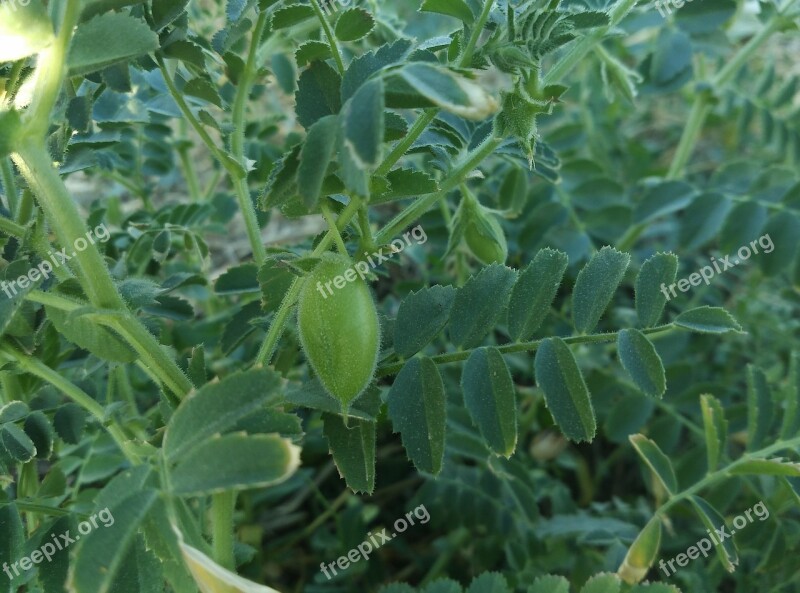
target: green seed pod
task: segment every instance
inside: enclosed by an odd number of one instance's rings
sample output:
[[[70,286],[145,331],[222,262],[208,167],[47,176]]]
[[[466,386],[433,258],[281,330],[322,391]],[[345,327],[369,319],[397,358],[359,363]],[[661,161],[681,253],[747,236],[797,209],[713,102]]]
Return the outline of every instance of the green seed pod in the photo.
[[[471,212],[464,236],[469,249],[478,260],[487,265],[494,263],[504,264],[508,255],[508,249],[506,239],[502,228],[495,215],[483,211],[481,206]]]
[[[308,360],[326,390],[341,403],[343,412],[347,412],[351,404],[368,386],[374,375],[380,347],[380,327],[376,307],[362,274],[358,273],[349,258],[328,252],[307,278],[300,295],[298,310],[298,324],[301,343]]]

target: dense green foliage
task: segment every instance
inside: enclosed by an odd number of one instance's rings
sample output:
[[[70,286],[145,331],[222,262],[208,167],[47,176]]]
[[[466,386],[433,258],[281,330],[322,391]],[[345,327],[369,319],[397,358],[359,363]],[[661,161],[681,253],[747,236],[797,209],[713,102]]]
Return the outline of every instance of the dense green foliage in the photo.
[[[800,1],[723,0],[649,4],[617,0],[3,0],[0,9],[0,560],[0,592],[70,593],[339,593],[635,593],[800,591],[800,72]]]

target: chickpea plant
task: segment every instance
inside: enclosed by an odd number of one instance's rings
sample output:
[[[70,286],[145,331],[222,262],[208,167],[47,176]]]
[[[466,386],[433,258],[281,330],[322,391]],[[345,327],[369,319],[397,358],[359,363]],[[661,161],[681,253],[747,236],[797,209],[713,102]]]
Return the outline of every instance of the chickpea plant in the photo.
[[[797,62],[799,5],[796,1],[697,0],[662,18],[654,6],[634,0],[281,0],[2,0],[0,18],[0,282],[15,287],[0,299],[0,591],[41,593],[194,592],[568,593],[785,592],[798,590],[800,478],[800,130]],[[769,520],[715,546],[715,557],[664,576],[657,567],[758,498],[771,510]],[[431,520],[406,533],[400,527],[370,559],[325,575],[320,570],[423,503]],[[690,272],[767,234],[774,247],[701,284]],[[33,551],[69,532],[81,535],[43,561]],[[101,509],[114,517],[113,525],[84,534],[78,527]],[[34,274],[56,252],[66,256],[50,275]],[[696,290],[667,298],[680,273]],[[98,227],[109,240],[85,240]]]

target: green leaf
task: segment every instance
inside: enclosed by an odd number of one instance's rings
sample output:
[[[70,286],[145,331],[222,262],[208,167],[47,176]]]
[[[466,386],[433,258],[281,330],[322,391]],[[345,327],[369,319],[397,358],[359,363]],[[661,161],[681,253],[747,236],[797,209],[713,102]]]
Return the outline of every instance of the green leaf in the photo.
[[[393,75],[403,81],[421,97],[444,110],[469,120],[483,121],[499,109],[498,101],[494,97],[487,93],[484,87],[473,81],[444,67],[423,62],[411,62],[394,71]]]
[[[450,314],[456,294],[456,289],[450,286],[438,286],[427,287],[411,293],[401,302],[394,326],[394,349],[402,357],[409,358],[421,350],[439,334],[446,324]]]
[[[775,213],[769,220],[758,242],[752,242],[760,249],[758,263],[762,271],[768,276],[774,276],[789,268],[797,255],[800,244],[800,218],[792,212],[786,210]],[[767,247],[771,252],[764,251],[764,247],[760,243],[760,239],[768,239]]]
[[[344,478],[347,484],[353,491],[371,494],[375,486],[376,440],[376,423],[357,419],[349,418],[349,427],[339,415],[325,413],[323,417],[323,430],[340,475]]]
[[[61,439],[70,444],[77,444],[80,440],[86,421],[86,415],[82,408],[76,404],[72,403],[68,403],[57,409],[54,418],[54,428]]]
[[[301,151],[297,180],[298,190],[307,208],[312,211],[317,208],[328,167],[334,155],[338,138],[339,120],[338,116],[330,115],[322,118],[317,121],[309,128],[306,140]]]
[[[16,504],[12,501],[8,502],[4,500],[0,507],[0,531],[3,535],[0,539],[0,566],[11,565],[16,562],[24,555],[25,533],[23,524]],[[19,583],[5,581],[7,575],[3,573],[3,582],[2,589],[3,593],[17,591]]]
[[[276,9],[273,14],[271,29],[276,30],[291,27],[315,16],[314,10],[310,5],[298,4],[293,4]]]
[[[252,263],[245,263],[230,268],[220,275],[214,286],[214,292],[219,295],[234,295],[256,293],[260,292],[260,286],[257,278],[258,272],[258,267]]]
[[[711,395],[705,394],[701,396],[701,407],[703,419],[708,465],[708,472],[716,471],[718,466],[721,453],[725,451],[728,429],[728,423],[725,417],[723,408],[719,401]]]
[[[509,458],[517,447],[517,414],[514,383],[507,365],[501,353],[496,347],[476,349],[470,356],[465,364],[462,374],[461,383],[465,405],[474,423],[493,452]]]
[[[341,77],[333,67],[322,61],[315,61],[299,76],[298,89],[295,96],[298,121],[304,128],[308,129],[317,121],[325,116],[337,114],[341,109],[342,105],[341,98]]]
[[[783,459],[752,459],[741,462],[738,462],[729,469],[728,473],[732,475],[772,475],[796,477],[800,477],[800,464],[787,461]]]
[[[395,431],[400,433],[404,446],[416,468],[420,471],[436,475],[441,471],[444,453],[446,421],[446,396],[443,383],[436,364],[427,357],[412,358],[403,368],[398,375],[388,394],[388,413]]]
[[[141,20],[122,13],[111,12],[104,14],[78,26],[71,43],[67,61],[70,76],[81,76],[104,68],[112,64],[130,59],[156,50],[159,46],[158,35]]]
[[[668,493],[674,494],[678,492],[678,485],[674,469],[670,460],[661,450],[655,442],[640,434],[629,436],[630,441],[640,456],[650,468]]]
[[[176,466],[170,470],[170,483],[173,493],[182,496],[190,495],[197,496],[229,491],[264,487],[280,483],[289,478],[298,468],[300,461],[300,449],[288,440],[275,435],[260,435],[228,434],[207,439],[181,456]]]
[[[431,583],[425,588],[423,593],[463,593],[462,587],[456,582],[448,578],[439,578]],[[380,593],[385,593],[382,589]]]
[[[650,188],[642,199],[636,206],[634,214],[634,221],[638,224],[645,223],[682,209],[689,205],[697,195],[696,190],[688,183],[680,181],[666,181]]]
[[[768,214],[764,206],[756,202],[740,202],[734,206],[726,218],[720,233],[720,247],[724,252],[733,253],[742,246],[749,245],[750,241],[759,236],[767,221]]]
[[[14,422],[26,418],[30,412],[29,406],[25,402],[15,400],[8,403],[0,408],[0,424],[3,424],[7,422]]]
[[[666,291],[662,287],[667,288],[675,282],[678,266],[678,257],[671,253],[657,253],[643,263],[635,282],[635,306],[640,323],[645,327],[651,327],[656,325],[660,319],[667,301]]]
[[[689,499],[698,515],[705,528],[713,534],[716,528],[722,528],[725,524],[725,520],[719,512],[705,500],[698,496],[692,494]],[[714,546],[721,561],[725,569],[729,572],[733,572],[738,564],[738,556],[735,543],[732,537],[728,537],[720,544],[714,541]],[[712,535],[712,540],[715,539]]]
[[[222,567],[201,551],[183,542],[181,537],[179,544],[184,562],[189,569],[200,591],[207,593],[280,593],[272,588],[260,585],[241,577],[235,573]]]
[[[298,194],[298,183],[297,179],[300,160],[299,159],[302,145],[298,144],[291,149],[275,164],[259,201],[259,206],[263,211],[268,211],[274,208],[283,206]]]
[[[734,0],[708,0],[708,1],[688,3],[682,6],[675,14],[675,23],[683,30],[692,34],[709,34],[724,29],[728,20],[736,14],[737,4]]]
[[[450,336],[453,343],[464,348],[472,348],[478,345],[495,325],[509,300],[512,288],[516,280],[516,271],[499,264],[493,264],[484,268],[476,275],[471,277],[456,294],[450,317]]]
[[[475,17],[472,11],[464,0],[424,0],[419,11],[441,14],[457,18],[468,25],[473,25]]]
[[[800,432],[800,351],[794,351],[791,357],[791,361],[789,377],[789,383],[786,395],[784,408],[782,412],[783,418],[781,433],[781,439],[787,440]]]
[[[646,575],[653,564],[660,548],[661,536],[661,522],[659,516],[654,516],[641,531],[629,549],[624,560],[617,573],[626,583],[632,584],[640,582]]]
[[[545,339],[537,350],[534,363],[536,382],[544,393],[546,404],[556,424],[567,438],[576,442],[593,440],[596,430],[596,419],[585,381],[569,346],[559,337]]]
[[[581,593],[619,593],[621,588],[621,583],[619,578],[616,574],[602,573],[590,578],[584,585],[580,592]]]
[[[391,171],[387,174],[386,179],[389,183],[389,189],[378,195],[371,196],[370,203],[375,204],[383,203],[404,198],[419,196],[436,192],[439,188],[437,181],[428,174],[422,171],[404,168],[399,168]]]
[[[375,21],[372,15],[367,11],[362,8],[356,7],[345,10],[341,13],[335,25],[335,34],[338,39],[342,41],[356,41],[364,37],[370,33],[375,26]]]
[[[513,593],[509,590],[507,582],[504,576],[498,573],[483,573],[473,579],[465,593]]]
[[[223,434],[234,429],[242,419],[281,401],[281,378],[276,372],[266,369],[257,369],[231,375],[218,382],[206,385],[186,398],[171,418],[167,427],[163,448],[165,457],[168,461],[173,462],[190,452],[215,435]]]
[[[760,369],[748,364],[747,385],[748,383],[747,399],[748,411],[747,415],[748,421],[748,438],[747,449],[753,451],[760,449],[769,433],[773,418],[773,404],[771,391],[765,375]]]
[[[378,78],[363,84],[345,106],[343,114],[344,146],[355,164],[362,170],[370,170],[377,167],[381,159],[381,149],[385,132],[384,121],[384,89],[382,80]]]
[[[555,298],[568,264],[568,256],[563,252],[546,248],[538,252],[531,263],[520,274],[511,294],[508,311],[508,325],[510,337],[517,342],[531,339],[546,317]]]
[[[569,593],[569,581],[565,578],[560,576],[544,575],[546,576],[537,577],[529,587],[526,593]]]
[[[64,338],[104,360],[115,362],[128,363],[136,361],[138,356],[128,344],[115,333],[108,329],[83,316],[74,315],[46,305],[45,309],[48,318]],[[88,311],[88,307],[83,310]]]
[[[114,520],[113,527],[98,527],[82,538],[77,549],[74,562],[70,568],[68,579],[68,589],[77,593],[108,593],[126,560],[141,523],[159,495],[153,490],[146,490],[131,495],[108,509]]]
[[[12,423],[7,423],[0,426],[0,445],[11,459],[20,463],[26,463],[36,456],[37,451],[33,442],[24,431]]]
[[[13,62],[35,54],[52,44],[55,38],[52,24],[45,8],[40,0],[30,0],[24,3],[17,0],[11,0],[0,3],[0,58],[0,62]]]
[[[610,247],[604,247],[596,253],[578,275],[573,292],[573,318],[576,329],[581,333],[585,334],[591,332],[596,326],[612,299],[616,290],[624,275],[630,261],[630,255],[618,251]]]
[[[34,444],[37,458],[42,459],[49,459],[52,453],[55,434],[53,426],[43,412],[39,411],[33,411],[26,419],[24,425],[24,431]]]
[[[184,13],[185,9],[190,0],[160,0],[152,3],[152,16],[155,30],[159,31],[174,21]]]
[[[745,333],[737,321],[724,309],[717,307],[703,306],[685,312],[681,314],[675,319],[673,323],[678,326],[692,331],[701,333],[722,334],[730,332]]]
[[[14,151],[18,141],[17,139],[22,130],[22,122],[19,113],[15,110],[0,110],[0,158],[4,158]]]
[[[617,343],[618,352],[622,365],[631,377],[634,383],[646,396],[657,398],[661,398],[666,390],[666,380],[665,371],[661,359],[652,343],[641,331],[634,329],[625,329],[619,332]]]
[[[330,45],[324,42],[316,40],[309,40],[299,46],[295,53],[295,57],[298,67],[302,67],[309,63],[319,60],[324,60],[331,57],[331,52]]]

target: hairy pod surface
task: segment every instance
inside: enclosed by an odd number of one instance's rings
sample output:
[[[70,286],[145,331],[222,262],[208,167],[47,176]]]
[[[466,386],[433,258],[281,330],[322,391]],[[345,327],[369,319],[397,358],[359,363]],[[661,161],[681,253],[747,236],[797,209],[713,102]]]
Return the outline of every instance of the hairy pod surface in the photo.
[[[375,372],[380,346],[380,327],[376,307],[367,285],[363,279],[357,275],[350,259],[337,254],[327,253],[307,278],[299,299],[298,312],[298,324],[301,343],[308,360],[326,390],[340,402],[343,411],[347,411],[352,403],[368,386]]]

